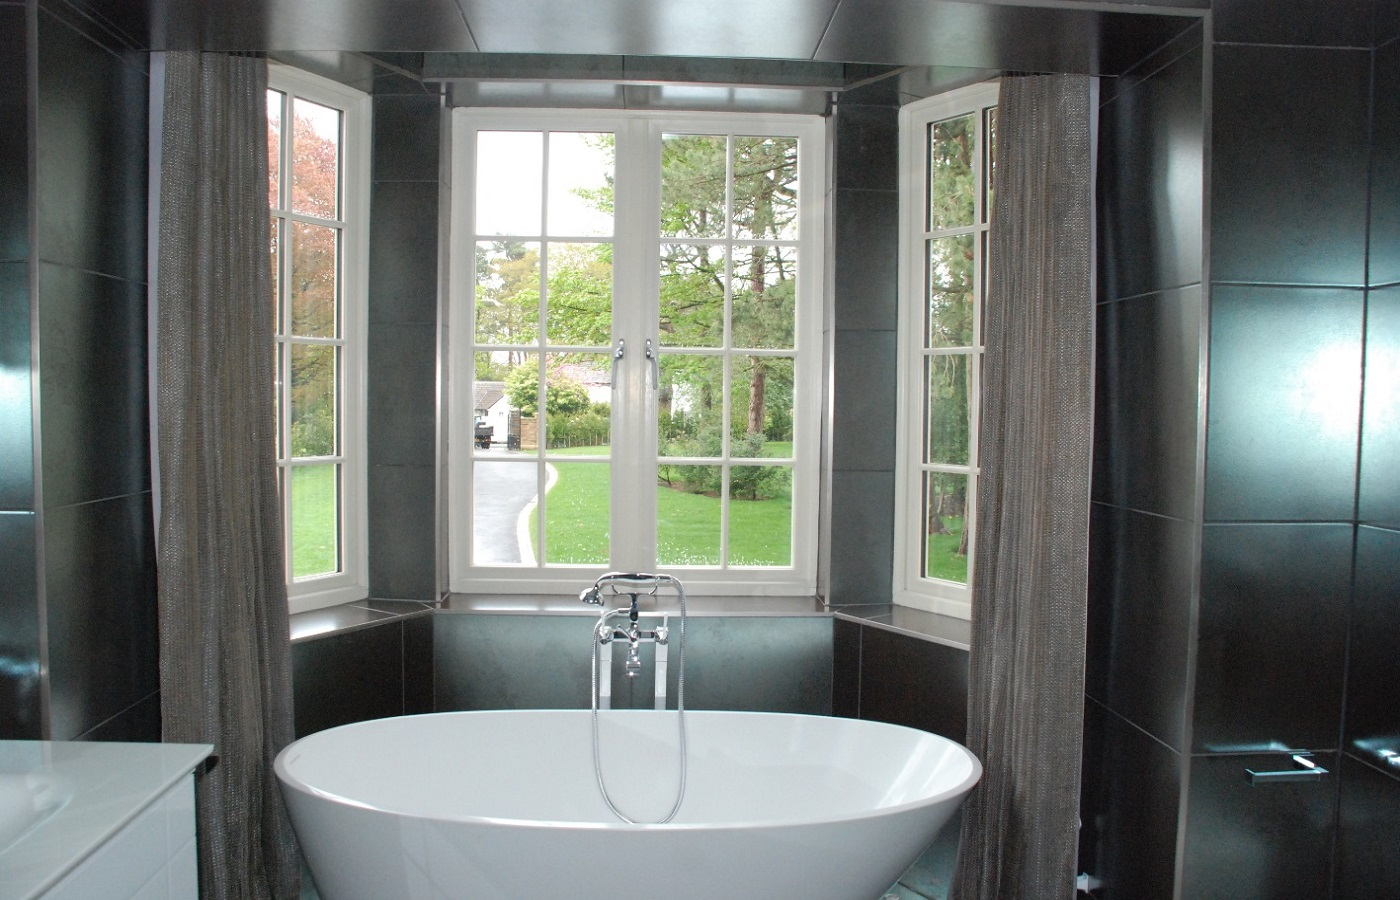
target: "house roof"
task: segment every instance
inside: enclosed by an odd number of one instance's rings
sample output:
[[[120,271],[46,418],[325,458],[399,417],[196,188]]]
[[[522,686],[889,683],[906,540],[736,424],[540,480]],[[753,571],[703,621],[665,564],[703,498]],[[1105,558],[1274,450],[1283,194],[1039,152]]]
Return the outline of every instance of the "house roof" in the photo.
[[[498,382],[476,381],[474,385],[474,409],[481,410],[491,409],[504,395],[505,382]]]

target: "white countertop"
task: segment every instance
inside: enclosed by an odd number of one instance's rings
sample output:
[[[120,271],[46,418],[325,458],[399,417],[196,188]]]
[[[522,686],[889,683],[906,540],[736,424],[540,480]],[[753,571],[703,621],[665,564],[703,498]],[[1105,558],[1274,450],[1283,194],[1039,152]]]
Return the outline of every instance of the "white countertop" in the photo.
[[[210,745],[143,743],[0,741],[0,801],[10,808],[0,810],[0,897],[26,900],[47,890],[208,757],[213,749]],[[54,810],[7,845],[15,828],[24,826],[23,818],[14,816],[14,803],[24,804],[26,787],[32,791],[35,806]],[[7,819],[13,826],[9,835],[2,832]]]

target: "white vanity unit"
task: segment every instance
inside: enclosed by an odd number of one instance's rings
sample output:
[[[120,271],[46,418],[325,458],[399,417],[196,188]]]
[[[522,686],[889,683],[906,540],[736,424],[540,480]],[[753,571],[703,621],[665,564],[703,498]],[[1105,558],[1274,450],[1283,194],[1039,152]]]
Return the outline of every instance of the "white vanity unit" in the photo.
[[[198,895],[193,773],[213,751],[209,745],[78,742],[0,741],[0,898],[7,900],[129,900],[196,900]]]

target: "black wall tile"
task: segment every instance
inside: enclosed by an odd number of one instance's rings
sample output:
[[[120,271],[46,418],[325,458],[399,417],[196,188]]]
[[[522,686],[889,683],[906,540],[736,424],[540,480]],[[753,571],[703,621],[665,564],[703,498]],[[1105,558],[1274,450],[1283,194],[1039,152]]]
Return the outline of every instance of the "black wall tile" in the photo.
[[[370,466],[399,465],[434,465],[436,460],[437,334],[433,325],[400,325],[380,323],[370,329],[368,344],[368,369],[373,376],[367,379],[368,457]]]
[[[1202,277],[1204,115],[1202,105],[1203,53],[1197,32],[1196,45],[1171,63],[1131,85],[1101,108],[1098,173],[1100,214],[1098,225],[1103,278],[1099,300],[1113,300],[1201,282]]]
[[[433,646],[433,631],[434,615],[426,614],[402,619],[403,636],[404,714],[418,714],[433,712],[433,669],[434,665]]]
[[[404,712],[404,663],[402,622],[395,620],[385,624],[292,644],[292,657],[295,733],[299,737],[332,727],[353,722],[400,715]]]
[[[1390,765],[1379,751],[1386,750],[1400,754],[1400,694],[1394,687],[1400,679],[1400,589],[1400,532],[1361,526],[1357,533],[1355,592],[1353,604],[1346,709],[1346,747],[1349,752],[1382,767]]]
[[[385,599],[436,600],[435,584],[436,572],[435,502],[436,470],[434,465],[371,466],[368,481],[368,500],[369,516],[368,553],[371,596]]]
[[[1217,45],[1214,52],[1212,165],[1211,277],[1214,281],[1322,285],[1363,285],[1365,277],[1366,179],[1359,176],[1368,166],[1370,51]]]
[[[41,10],[39,34],[38,181],[38,249],[41,259],[137,282],[146,280],[147,178],[147,113],[148,79],[137,56],[122,57],[99,46]]]
[[[1373,107],[1371,171],[1371,223],[1369,253],[1369,281],[1373,286],[1400,283],[1400,107],[1390,99],[1400,95],[1400,41],[1393,41],[1376,51],[1374,69],[1376,103]],[[1384,0],[1378,5],[1400,21],[1400,3]]]
[[[1331,775],[1314,782],[1296,782],[1251,786],[1244,773],[1246,768],[1261,772],[1294,768],[1288,755],[1275,753],[1197,757],[1191,764],[1182,897],[1240,900],[1315,900],[1329,896],[1333,815],[1335,808],[1336,784]],[[1335,773],[1336,754],[1330,754],[1317,760],[1324,767]]]
[[[44,556],[53,740],[72,740],[159,690],[158,637],[154,540],[151,496],[147,493],[45,510]]]
[[[1342,759],[1340,805],[1338,819],[1338,875],[1333,896],[1341,900],[1362,900],[1366,898],[1400,897],[1400,802],[1400,779],[1383,775],[1344,754]]]
[[[1210,380],[1205,512],[1207,520],[1351,520],[1354,508],[1361,371],[1363,291],[1216,286],[1211,299]]]
[[[41,740],[41,661],[39,653],[39,609],[37,599],[37,515],[32,512],[0,512],[0,570],[5,573],[0,579],[0,739]]]
[[[1195,713],[1194,745],[1201,753],[1273,746],[1271,741],[1295,749],[1335,749],[1340,729],[1353,533],[1352,525],[1261,524],[1257,525],[1206,525],[1203,536]]]
[[[30,247],[29,222],[29,126],[30,98],[28,81],[27,18],[25,5],[0,5],[0,122],[7,123],[0,131],[0,262],[26,260]]]
[[[375,323],[422,324],[435,325],[437,320],[439,201],[439,185],[428,182],[383,182],[373,185],[371,207],[371,240],[369,256],[369,319],[372,331]]]
[[[939,734],[961,743],[967,739],[968,652],[881,628],[866,626],[862,636],[860,717],[866,719],[908,726]]]
[[[439,711],[538,708],[590,708],[590,631],[597,618],[565,616],[493,615],[436,613],[433,632],[435,709]]]
[[[1087,655],[1086,694],[1176,751],[1185,751],[1185,723],[1196,531],[1191,523],[1098,505],[1092,511],[1089,626],[1090,642]]]
[[[1195,518],[1199,480],[1197,469],[1202,293],[1199,285],[1100,305],[1098,309],[1096,368],[1093,497],[1102,502],[1180,518]]]
[[[895,191],[898,185],[898,147],[897,106],[839,105],[836,112],[836,170],[835,185],[837,189],[853,189]]]
[[[438,181],[440,133],[443,111],[438,95],[419,93],[415,95],[394,95],[376,94],[373,101],[373,178],[374,182],[391,181]]]
[[[832,619],[821,616],[766,616],[745,617],[691,617],[687,626],[685,708],[779,712],[819,715],[831,715],[833,686]],[[679,647],[672,643],[668,663],[668,705],[674,707],[678,689]],[[643,705],[651,706],[654,687],[641,685]],[[679,624],[674,616],[670,621],[673,637]],[[618,691],[619,679],[614,676],[614,693]],[[623,655],[615,651],[615,663]]]
[[[837,534],[859,536],[858,539],[833,540],[831,548],[830,604],[849,604],[886,602],[891,595],[893,547],[894,474],[890,472],[836,471],[832,477],[833,532]]]
[[[41,364],[40,417],[42,433],[44,505],[59,506],[148,491],[150,487],[146,296],[142,285],[43,263],[39,271],[39,321]]]
[[[837,329],[894,330],[898,324],[898,192],[843,189],[836,192],[833,223],[835,251],[834,267],[835,325]]]
[[[161,698],[157,691],[79,736],[79,740],[159,743],[162,739]]]
[[[893,471],[895,460],[896,366],[897,334],[892,331],[837,331],[833,359],[834,379],[831,429],[833,433],[832,466],[837,471]]]
[[[841,619],[835,619],[833,623],[832,714],[839,717],[855,718],[859,716],[861,677],[861,642],[864,626]]]
[[[6,388],[0,395],[0,510],[33,510],[35,505],[31,365],[31,322],[29,276],[28,264],[22,262],[0,263],[0,371],[5,372]]]
[[[1296,45],[1314,47],[1371,47],[1373,5],[1377,0],[1215,0],[1212,6],[1214,13],[1214,36],[1217,41],[1263,44]],[[1383,7],[1389,0],[1380,0]]]
[[[1400,387],[1396,386],[1400,369],[1400,286],[1369,291],[1366,331],[1366,377],[1361,430],[1361,466],[1358,511],[1360,521],[1400,527],[1400,480],[1395,476],[1400,464]]]
[[[1175,852],[1182,765],[1180,756],[1091,700],[1086,706],[1080,841],[1081,845],[1080,870],[1099,876],[1105,887],[1095,895],[1107,900],[1168,900],[1173,897]]]

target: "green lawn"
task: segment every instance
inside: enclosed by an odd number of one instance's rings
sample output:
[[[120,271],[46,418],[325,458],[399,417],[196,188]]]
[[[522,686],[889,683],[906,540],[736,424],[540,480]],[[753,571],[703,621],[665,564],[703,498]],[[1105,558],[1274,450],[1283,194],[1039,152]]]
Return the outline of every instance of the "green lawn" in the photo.
[[[950,533],[939,535],[929,535],[927,541],[926,564],[926,577],[945,579],[963,584],[967,583],[967,557],[956,555],[962,538],[963,519],[959,517],[943,517],[943,523]]]
[[[334,464],[292,467],[289,471],[292,491],[291,521],[292,541],[292,570],[294,578],[332,573],[338,570],[337,533],[337,491],[336,468]]]

